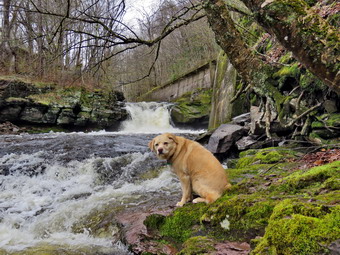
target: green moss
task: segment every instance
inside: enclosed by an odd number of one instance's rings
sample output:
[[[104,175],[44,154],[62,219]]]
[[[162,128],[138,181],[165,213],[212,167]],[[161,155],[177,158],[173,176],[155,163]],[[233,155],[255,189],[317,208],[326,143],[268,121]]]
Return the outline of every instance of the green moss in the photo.
[[[147,227],[148,231],[154,231],[159,229],[161,225],[163,225],[166,217],[162,215],[157,214],[153,214],[148,216],[147,217],[144,221],[143,224]]]
[[[215,226],[215,230],[211,234],[217,238],[221,238],[229,240],[234,240],[247,241],[264,232],[266,225],[274,207],[277,202],[272,200],[264,201],[262,199],[258,194],[254,195],[237,195],[232,197],[226,196],[217,203],[211,206],[202,217],[202,221],[207,222]]]
[[[183,244],[183,249],[176,255],[191,255],[206,254],[210,254],[215,251],[214,244],[213,240],[203,236],[196,236],[198,237],[193,237],[189,239]]]
[[[171,239],[176,242],[183,242],[190,238],[193,233],[198,230],[193,227],[200,225],[200,220],[201,216],[207,208],[206,204],[200,203],[198,204],[188,204],[185,206],[174,211],[174,213],[170,216],[166,217],[163,225],[161,225],[159,229],[162,236]]]
[[[303,170],[297,171],[287,177],[284,178],[282,188],[288,191],[293,192],[297,192],[307,187],[315,187],[320,188],[320,185],[330,178],[340,178],[340,161],[335,161],[335,162],[321,166],[316,167],[312,168],[307,171]]]
[[[324,246],[335,240],[337,240],[340,234],[340,206],[332,207],[326,207],[308,203],[298,202],[294,200],[284,200],[274,208],[273,214],[270,218],[266,232],[264,236],[253,251],[252,254],[301,254],[301,255],[326,253],[328,251]]]
[[[289,149],[281,148],[283,149],[277,148],[265,148],[267,149],[255,150],[250,150],[243,152],[240,153],[240,158],[236,165],[236,168],[243,168],[255,163],[260,164],[270,164],[292,158],[297,154],[293,151]]]
[[[285,66],[280,69],[280,70],[273,74],[273,76],[274,78],[287,76],[292,77],[296,77],[299,72],[298,63],[295,63],[289,66]]]

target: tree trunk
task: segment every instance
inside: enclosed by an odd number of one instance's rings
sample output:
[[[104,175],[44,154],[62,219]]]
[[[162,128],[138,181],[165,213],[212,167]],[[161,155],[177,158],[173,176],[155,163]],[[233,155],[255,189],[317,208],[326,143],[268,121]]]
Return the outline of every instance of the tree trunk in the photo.
[[[268,33],[275,35],[282,45],[293,53],[295,58],[332,89],[340,94],[340,57],[339,53],[340,41],[340,35],[338,30],[334,27],[330,25],[319,15],[302,0],[273,0],[269,1],[261,0],[242,0],[247,7],[252,10],[255,15],[256,19],[261,26],[266,29]]]
[[[10,41],[11,40],[10,36],[11,32],[10,19],[10,12],[11,0],[3,0],[3,7],[2,28],[2,32],[0,48],[1,55],[1,60],[2,64],[5,69],[6,70],[10,72],[13,71],[14,63],[14,57],[11,50]]]

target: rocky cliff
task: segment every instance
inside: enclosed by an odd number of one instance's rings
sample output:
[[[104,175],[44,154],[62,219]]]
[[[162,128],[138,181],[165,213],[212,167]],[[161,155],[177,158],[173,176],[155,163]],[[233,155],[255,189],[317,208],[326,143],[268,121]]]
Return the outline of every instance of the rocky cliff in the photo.
[[[67,88],[57,88],[52,85],[42,85],[40,86],[20,81],[0,80],[0,123],[7,121],[20,125],[39,125],[60,126],[70,128],[83,128],[87,127],[100,128],[108,128],[113,129],[117,127],[122,120],[126,119],[127,113],[124,107],[124,95],[120,92],[115,91],[105,92],[99,90],[95,91],[87,91],[83,89]]]

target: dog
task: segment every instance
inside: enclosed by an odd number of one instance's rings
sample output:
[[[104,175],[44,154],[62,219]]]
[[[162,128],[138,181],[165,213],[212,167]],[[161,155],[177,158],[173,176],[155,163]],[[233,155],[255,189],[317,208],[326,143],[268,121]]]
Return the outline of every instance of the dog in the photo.
[[[171,165],[172,170],[178,177],[180,181],[182,190],[182,197],[180,202],[178,202],[176,206],[181,207],[190,200],[194,203],[204,202],[207,204],[214,202],[228,189],[230,189],[231,185],[228,181],[226,172],[220,163],[213,154],[197,142],[170,133],[166,133],[156,137],[148,144],[151,151],[155,152],[158,158],[165,160]],[[193,192],[200,196],[192,201]]]

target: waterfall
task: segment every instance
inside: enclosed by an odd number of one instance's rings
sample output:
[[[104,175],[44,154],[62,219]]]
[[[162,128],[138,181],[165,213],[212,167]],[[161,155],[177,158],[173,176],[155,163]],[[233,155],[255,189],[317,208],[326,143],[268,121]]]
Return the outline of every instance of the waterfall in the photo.
[[[122,127],[121,132],[132,133],[150,133],[173,132],[180,132],[180,130],[175,128],[171,125],[171,121],[170,110],[171,104],[167,103],[147,102],[142,102],[138,103],[127,103],[126,108],[130,116],[130,119],[124,122]]]

